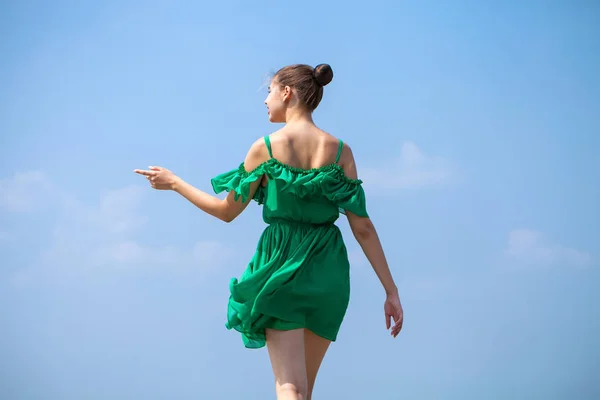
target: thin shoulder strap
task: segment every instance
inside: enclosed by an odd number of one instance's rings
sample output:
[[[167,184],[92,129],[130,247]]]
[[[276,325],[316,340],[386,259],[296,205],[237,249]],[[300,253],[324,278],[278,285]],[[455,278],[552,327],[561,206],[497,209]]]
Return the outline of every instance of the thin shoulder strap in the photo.
[[[342,140],[340,140],[337,154],[336,158],[335,163],[338,163],[340,159],[342,153],[343,147],[344,144]]]
[[[270,157],[273,158],[272,150],[271,148],[271,144],[269,136],[264,136],[264,140]]]

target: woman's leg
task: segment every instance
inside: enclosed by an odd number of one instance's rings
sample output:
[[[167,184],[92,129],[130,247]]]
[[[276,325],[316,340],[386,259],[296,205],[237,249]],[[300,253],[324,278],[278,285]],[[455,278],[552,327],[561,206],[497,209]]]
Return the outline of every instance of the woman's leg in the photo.
[[[304,339],[304,329],[297,329],[286,331],[282,331],[270,329],[266,329],[266,342],[276,383],[277,400],[307,400],[308,385],[306,370]]]
[[[306,371],[308,386],[308,394],[306,400],[311,400],[316,377],[324,357],[330,345],[331,341],[323,338],[315,334],[306,328],[304,334],[304,343],[306,366]]]

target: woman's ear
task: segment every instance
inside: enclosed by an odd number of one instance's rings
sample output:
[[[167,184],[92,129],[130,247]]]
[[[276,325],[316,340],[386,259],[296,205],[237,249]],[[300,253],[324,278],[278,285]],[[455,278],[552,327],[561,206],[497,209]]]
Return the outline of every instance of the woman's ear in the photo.
[[[291,87],[289,86],[285,86],[283,90],[282,89],[283,101],[285,101],[291,99],[292,91]]]

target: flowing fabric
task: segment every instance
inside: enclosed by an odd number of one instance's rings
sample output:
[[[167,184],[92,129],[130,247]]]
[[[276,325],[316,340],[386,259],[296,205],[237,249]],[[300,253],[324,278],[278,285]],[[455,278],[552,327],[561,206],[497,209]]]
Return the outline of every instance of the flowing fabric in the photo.
[[[310,170],[294,168],[272,158],[251,171],[247,171],[243,163],[238,168],[219,175],[211,180],[215,193],[234,191],[236,200],[248,201],[252,183],[266,176],[269,180],[265,187],[259,186],[252,198],[263,206],[263,219],[268,225],[260,237],[253,257],[240,278],[231,279],[226,328],[241,332],[244,345],[248,348],[259,348],[265,346],[265,328],[284,330],[306,328],[324,338],[335,341],[346,312],[350,296],[349,263],[346,248],[339,228],[334,224],[340,214],[349,211],[359,216],[368,217],[365,195],[361,181],[347,178],[338,162],[342,147],[342,142],[335,163]],[[265,138],[271,156],[270,142]]]

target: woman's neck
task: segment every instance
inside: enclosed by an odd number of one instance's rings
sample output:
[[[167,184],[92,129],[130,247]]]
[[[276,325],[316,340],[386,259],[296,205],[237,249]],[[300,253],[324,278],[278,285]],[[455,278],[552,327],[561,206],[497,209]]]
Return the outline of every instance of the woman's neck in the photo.
[[[309,124],[314,124],[312,117],[312,113],[305,110],[299,109],[289,109],[286,113],[286,125]]]

